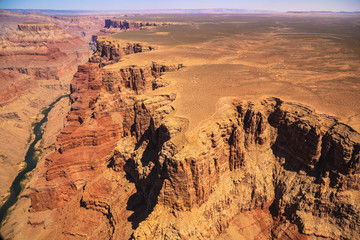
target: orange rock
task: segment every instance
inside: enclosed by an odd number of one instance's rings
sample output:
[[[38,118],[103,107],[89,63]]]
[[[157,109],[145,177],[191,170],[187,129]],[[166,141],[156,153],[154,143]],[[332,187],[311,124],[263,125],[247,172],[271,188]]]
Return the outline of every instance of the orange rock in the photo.
[[[131,235],[133,239],[213,239],[229,234],[231,229],[250,238],[257,238],[253,235],[246,235],[243,224],[249,220],[259,236],[271,239],[284,237],[305,239],[309,236],[354,239],[359,238],[359,181],[360,167],[359,162],[360,134],[332,117],[318,114],[303,105],[284,102],[276,98],[269,98],[259,102],[240,102],[234,98],[229,100],[221,106],[222,115],[202,128],[193,139],[185,139],[186,120],[171,115],[174,110],[171,104],[175,99],[174,94],[152,95],[140,95],[158,77],[164,72],[178,69],[178,66],[162,66],[154,63],[150,66],[103,69],[96,63],[88,63],[80,67],[72,82],[72,107],[68,117],[68,124],[58,137],[58,150],[47,157],[43,176],[32,188],[30,195],[33,212],[53,209],[52,214],[62,216],[61,220],[55,220],[52,224],[58,227],[57,239],[68,235],[92,239],[103,238],[128,239]],[[102,220],[91,220],[86,213]]]

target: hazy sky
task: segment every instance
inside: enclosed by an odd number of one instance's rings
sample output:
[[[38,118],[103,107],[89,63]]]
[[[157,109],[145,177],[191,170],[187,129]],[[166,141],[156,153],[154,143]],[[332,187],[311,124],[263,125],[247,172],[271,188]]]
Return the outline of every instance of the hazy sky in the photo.
[[[360,11],[360,0],[181,0],[177,1],[165,0],[0,0],[0,9],[46,9],[69,10],[139,10],[162,9],[195,9],[218,8],[249,9],[282,11],[295,10],[315,10],[338,11]]]

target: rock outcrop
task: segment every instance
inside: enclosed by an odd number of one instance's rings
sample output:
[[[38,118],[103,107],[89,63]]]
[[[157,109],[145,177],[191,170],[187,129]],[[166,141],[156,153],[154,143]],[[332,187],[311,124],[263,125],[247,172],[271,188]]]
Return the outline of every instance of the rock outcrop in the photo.
[[[18,25],[18,30],[23,31],[39,32],[44,31],[56,31],[60,29],[54,24],[50,23],[22,23]]]
[[[162,95],[154,97],[140,97],[124,100],[131,102],[113,130],[109,121],[104,125],[109,134],[104,138],[86,133],[84,138],[75,134],[81,128],[95,126],[91,121],[101,121],[96,112],[88,112],[87,119],[77,121],[73,120],[69,127],[72,131],[63,131],[59,138],[59,151],[49,156],[46,165],[47,191],[62,192],[58,194],[40,192],[43,187],[36,186],[31,194],[33,212],[56,208],[77,199],[81,208],[102,213],[106,218],[111,231],[107,237],[126,240],[131,232],[124,222],[130,221],[135,229],[132,235],[133,239],[169,238],[174,239],[214,239],[229,228],[241,214],[260,214],[268,225],[261,233],[264,237],[280,239],[284,234],[306,239],[311,236],[335,239],[341,236],[345,239],[355,239],[359,237],[359,208],[358,204],[360,167],[359,162],[360,134],[332,117],[317,114],[305,106],[284,102],[275,98],[270,98],[258,103],[240,102],[235,99],[228,100],[221,110],[227,115],[206,126],[200,131],[197,139],[188,144],[184,140],[182,132],[186,129],[186,121],[172,116],[171,103],[175,96]],[[87,100],[85,106],[95,109],[105,99],[100,97],[94,106]],[[67,185],[48,188],[50,182],[65,181]],[[75,107],[69,116],[81,111],[81,107]],[[88,232],[85,237],[93,238],[100,235]],[[135,212],[131,215],[127,214],[125,205]],[[106,114],[115,114],[114,110],[105,110]],[[73,145],[66,144],[66,139],[72,139]],[[115,94],[107,89],[104,94]],[[49,205],[58,201],[60,205]],[[51,196],[51,201],[43,196]],[[74,131],[75,121],[78,129]]]
[[[165,65],[154,62],[150,65],[142,66],[129,66],[113,69],[108,69],[104,70],[103,83],[106,90],[111,93],[114,93],[120,89],[130,89],[134,91],[138,94],[142,93],[146,90],[159,88],[159,82],[155,80],[157,80],[163,73],[178,70],[183,66],[181,64],[173,65]]]
[[[215,118],[190,138],[185,137],[188,121],[175,115],[172,103],[177,98],[175,94],[150,94],[152,89],[156,88],[156,81],[164,72],[178,70],[182,65],[164,65],[153,63],[146,66],[100,67],[113,61],[100,51],[92,61],[79,67],[71,86],[71,110],[67,118],[67,125],[58,136],[56,151],[47,157],[44,166],[40,168],[41,176],[31,187],[29,195],[31,202],[29,224],[46,227],[48,236],[71,239],[223,239],[231,235],[230,230],[236,230],[239,238],[254,239],[286,239],[290,238],[305,239],[323,238],[334,239],[358,239],[360,230],[360,206],[358,201],[360,190],[360,134],[333,117],[319,114],[304,105],[281,101],[277,98],[269,98],[256,102],[243,102],[233,98],[223,98]],[[254,231],[249,234],[241,231],[247,223],[252,224]],[[114,43],[109,43],[110,49],[122,49]],[[46,217],[41,218],[42,212]]]
[[[171,139],[163,146],[155,161],[157,166],[158,178],[163,184],[157,190],[155,203],[152,197],[145,199],[147,203],[156,204],[155,210],[151,213],[148,219],[141,224],[134,234],[134,239],[149,239],[153,236],[167,236],[173,239],[203,238],[211,240],[229,226],[231,219],[242,213],[260,208],[269,208],[274,220],[280,219],[284,225],[288,222],[296,224],[301,234],[335,239],[340,236],[346,239],[359,238],[359,209],[356,199],[359,193],[359,157],[360,135],[349,127],[339,123],[333,118],[316,114],[304,106],[282,102],[278,99],[267,99],[260,103],[243,103],[233,102],[233,111],[229,111],[228,119],[223,119],[206,127],[200,134],[197,144],[174,150],[174,145],[170,148]],[[178,223],[178,218],[192,219],[191,223],[186,226]],[[277,231],[269,225],[268,238]],[[144,178],[144,173],[143,167],[138,172],[140,179]],[[166,210],[171,217],[163,217]],[[130,158],[130,162],[136,161]]]
[[[47,24],[37,23],[35,24],[18,24],[18,30],[14,33],[3,36],[1,43],[2,48],[0,52],[0,65],[2,70],[6,69],[29,75],[37,79],[49,79],[58,80],[68,73],[68,70],[74,68],[78,62],[82,62],[87,58],[89,53],[86,44],[79,38],[65,32],[54,24]]]
[[[8,76],[5,81],[4,86],[8,85],[9,89],[4,89],[3,92],[12,92],[16,87],[16,93],[13,97],[7,96],[1,104],[9,103],[12,100],[16,100],[16,96],[22,95],[22,91],[29,90],[28,88],[21,86],[22,83],[28,86],[37,87],[47,85],[52,88],[59,88],[69,84],[69,75],[76,70],[77,64],[85,61],[88,56],[89,52],[88,48],[84,42],[78,37],[68,34],[54,24],[33,23],[31,24],[19,24],[18,29],[15,33],[4,35],[0,43],[2,47],[0,51],[0,70],[2,74]],[[41,82],[44,80],[49,80],[48,83]],[[18,79],[28,79],[20,81]],[[14,75],[18,77],[9,77]],[[29,86],[28,82],[32,83]]]
[[[71,85],[71,110],[67,118],[68,124],[61,132],[57,140],[57,151],[46,158],[46,166],[45,179],[40,180],[34,191],[30,196],[32,200],[32,209],[36,211],[55,208],[64,205],[77,190],[81,188],[95,176],[100,174],[108,157],[114,149],[117,142],[124,136],[130,135],[139,136],[147,130],[149,115],[143,121],[137,112],[154,112],[158,113],[172,111],[168,104],[176,98],[172,96],[158,96],[150,99],[136,96],[147,88],[152,89],[152,82],[164,72],[177,70],[179,66],[166,66],[154,63],[148,66],[139,67],[137,72],[131,67],[120,69],[117,73],[106,72],[95,63],[80,65]],[[133,96],[124,94],[129,91],[133,92]],[[118,79],[118,74],[124,76]],[[42,180],[47,187],[42,186]],[[129,79],[133,82],[129,85]]]
[[[51,23],[56,25],[65,30],[66,32],[79,37],[84,41],[88,43],[92,41],[92,37],[98,35],[100,31],[104,26],[104,21],[110,17],[109,15],[97,15],[75,16],[57,16],[47,15],[50,13],[41,14],[31,13],[13,12],[4,10],[0,10],[1,25],[0,34],[1,35],[12,32],[19,28],[18,25],[24,26],[23,22],[24,23],[35,25],[34,23],[41,24],[46,24]]]
[[[3,35],[0,44],[2,47],[0,51],[0,69],[1,73],[4,77],[1,98],[3,99],[0,103],[3,105],[15,100],[25,92],[33,88],[47,85],[51,88],[59,88],[69,84],[69,80],[65,80],[65,78],[69,79],[69,74],[76,70],[75,66],[81,62],[84,62],[88,56],[89,51],[86,45],[80,38],[66,33],[54,24],[50,23],[24,23],[18,25],[18,30],[11,34]],[[50,80],[48,84],[41,82],[43,80]]]
[[[120,201],[135,213],[128,218],[136,228],[132,236],[136,239],[168,238],[175,239],[214,239],[229,227],[238,215],[255,212],[259,209],[267,209],[271,220],[267,229],[262,232],[263,236],[278,238],[285,234],[296,234],[305,239],[309,236],[314,236],[335,239],[341,236],[345,239],[359,238],[359,208],[358,204],[360,167],[359,162],[360,134],[330,116],[320,115],[301,105],[283,102],[275,98],[266,99],[259,103],[242,102],[232,99],[220,109],[227,115],[202,129],[195,141],[190,144],[184,143],[182,133],[186,126],[186,121],[172,116],[171,103],[175,96],[138,97],[134,98],[117,95],[118,102],[110,106],[104,102],[109,96],[118,94],[123,85],[119,85],[115,88],[105,80],[103,93],[94,100],[99,87],[73,86],[73,109],[68,118],[71,123],[58,138],[59,150],[47,158],[45,177],[47,181],[45,194],[40,186],[35,187],[31,195],[33,211],[56,208],[67,204],[72,199],[80,199],[80,207],[105,214],[111,229],[110,237],[124,239],[124,231],[130,232],[124,225],[126,208],[119,207]],[[92,66],[90,74],[81,67],[73,82],[79,84],[78,75],[89,76],[85,82],[98,86],[101,70],[90,62],[87,67]],[[60,186],[49,187],[49,182],[67,182]],[[108,173],[117,176],[116,180],[106,177]],[[125,189],[131,189],[131,193],[119,194]],[[117,114],[116,125],[109,115],[114,119],[115,109]],[[79,133],[84,128],[96,130]],[[87,233],[86,237],[100,236]],[[80,95],[76,89],[85,89]],[[290,223],[297,228],[288,228]],[[118,104],[119,108],[109,109]]]
[[[136,30],[147,27],[156,26],[163,26],[173,24],[170,22],[158,22],[138,21],[131,21],[119,19],[106,19],[105,22],[105,28],[118,28],[122,30]]]
[[[156,48],[145,43],[137,42],[125,42],[119,39],[115,39],[110,37],[101,36],[97,38],[96,45],[96,51],[90,59],[91,62],[95,62],[100,64],[100,66],[104,66],[118,62],[126,55],[137,53],[150,51]]]

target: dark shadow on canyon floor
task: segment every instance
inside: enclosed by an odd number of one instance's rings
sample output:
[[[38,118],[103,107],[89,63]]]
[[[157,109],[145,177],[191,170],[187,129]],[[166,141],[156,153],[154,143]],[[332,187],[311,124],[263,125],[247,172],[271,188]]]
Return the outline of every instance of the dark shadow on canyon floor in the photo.
[[[131,196],[128,200],[127,205],[127,210],[133,211],[133,213],[128,219],[128,221],[132,223],[132,228],[135,229],[139,226],[139,223],[146,219],[147,216],[149,215],[147,211],[147,206],[145,198],[143,197],[141,193],[137,192]]]
[[[143,144],[147,144],[140,159],[141,164],[140,168],[150,170],[150,172],[146,174],[138,170],[137,165],[133,159],[128,159],[124,167],[127,179],[131,182],[135,183],[137,191],[129,199],[127,203],[127,209],[134,212],[128,219],[132,224],[132,228],[135,229],[139,226],[139,223],[146,219],[153,210],[153,209],[157,203],[159,194],[163,184],[164,178],[162,171],[163,166],[160,165],[159,160],[160,151],[162,150],[163,144],[171,138],[168,129],[163,125],[161,125],[155,130],[153,121],[151,120],[149,128],[145,132],[135,146],[135,150],[138,150]]]

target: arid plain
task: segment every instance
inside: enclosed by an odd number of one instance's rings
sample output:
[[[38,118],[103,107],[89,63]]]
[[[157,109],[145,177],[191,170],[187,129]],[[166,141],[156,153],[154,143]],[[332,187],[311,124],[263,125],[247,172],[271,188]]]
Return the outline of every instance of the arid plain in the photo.
[[[359,15],[325,14],[303,14],[274,14],[222,15],[146,16],[135,18],[135,20],[146,19],[156,21],[170,21],[187,22],[187,25],[173,26],[164,26],[138,31],[115,34],[114,37],[127,41],[140,41],[159,46],[155,51],[144,54],[127,56],[122,63],[139,65],[154,61],[181,63],[185,66],[180,72],[169,73],[163,77],[170,80],[172,89],[179,95],[175,102],[177,114],[190,119],[190,129],[207,119],[215,112],[216,104],[221,97],[234,96],[247,100],[272,96],[309,105],[319,112],[337,116],[355,129],[360,130],[360,100],[359,95],[360,85],[360,31]]]
[[[360,14],[317,14],[303,13],[253,14],[155,14],[118,17],[107,20],[111,26],[101,32],[115,35],[97,36],[96,51],[87,63],[80,65],[71,82],[70,108],[66,100],[59,103],[50,114],[43,140],[48,148],[27,183],[15,207],[0,229],[3,237],[11,239],[75,239],[351,239],[359,237],[360,149]],[[122,31],[124,21],[135,28]],[[64,92],[63,85],[54,96]],[[90,33],[97,32],[94,26]]]

